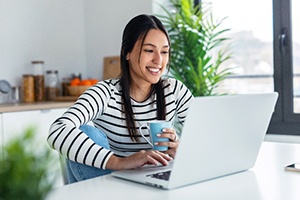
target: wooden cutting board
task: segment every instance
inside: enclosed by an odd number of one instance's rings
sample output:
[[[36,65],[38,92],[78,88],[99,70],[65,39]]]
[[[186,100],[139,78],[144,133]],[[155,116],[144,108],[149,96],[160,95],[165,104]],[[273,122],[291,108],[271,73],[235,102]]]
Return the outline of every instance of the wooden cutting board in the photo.
[[[109,57],[105,57],[104,60],[103,78],[103,80],[109,79],[111,78],[115,78],[119,76],[121,71],[120,68],[120,56],[113,56]]]

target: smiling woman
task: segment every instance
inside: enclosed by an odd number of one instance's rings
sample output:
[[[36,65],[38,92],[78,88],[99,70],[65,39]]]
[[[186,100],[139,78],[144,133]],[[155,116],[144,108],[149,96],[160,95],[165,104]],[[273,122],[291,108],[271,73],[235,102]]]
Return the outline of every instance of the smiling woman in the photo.
[[[109,173],[113,170],[134,169],[147,164],[156,165],[160,164],[167,165],[175,156],[179,142],[176,132],[173,128],[163,129],[158,137],[165,138],[164,142],[158,142],[157,146],[166,146],[166,151],[155,151],[138,131],[143,124],[156,120],[165,120],[175,123],[174,127],[183,126],[189,105],[193,97],[188,88],[181,82],[175,79],[161,77],[168,66],[170,43],[168,35],[162,23],[153,15],[138,15],[129,21],[124,30],[123,34],[120,59],[121,63],[121,77],[101,81],[84,92],[68,110],[51,125],[48,141],[51,147],[55,149],[67,158],[69,182],[75,182]],[[92,123],[95,128],[86,128],[86,123]],[[150,139],[149,133],[145,138]]]
[[[167,65],[169,59],[168,55],[169,49],[169,43],[168,39],[164,33],[159,30],[154,29],[150,30],[144,40],[144,44],[142,41],[138,41],[134,46],[133,50],[127,54],[126,59],[128,60],[130,67],[130,74],[132,82],[131,85],[131,90],[130,94],[133,99],[140,102],[144,101],[149,95],[152,89],[152,85],[158,83]]]

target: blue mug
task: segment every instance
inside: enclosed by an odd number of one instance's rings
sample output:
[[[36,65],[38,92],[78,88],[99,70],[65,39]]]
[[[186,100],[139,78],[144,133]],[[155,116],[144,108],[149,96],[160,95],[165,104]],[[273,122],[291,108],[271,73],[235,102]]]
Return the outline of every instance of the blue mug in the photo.
[[[160,134],[164,128],[172,128],[172,123],[171,121],[161,120],[155,120],[153,121],[147,122],[147,124],[144,124],[139,127],[139,131],[141,135],[151,146],[153,150],[164,151],[168,150],[168,146],[160,146],[154,144],[157,142],[167,142],[170,140],[167,138],[163,138],[157,137],[157,134]],[[148,133],[149,131],[150,139],[151,141],[148,140],[143,133],[143,130],[141,129],[145,128],[146,126]]]

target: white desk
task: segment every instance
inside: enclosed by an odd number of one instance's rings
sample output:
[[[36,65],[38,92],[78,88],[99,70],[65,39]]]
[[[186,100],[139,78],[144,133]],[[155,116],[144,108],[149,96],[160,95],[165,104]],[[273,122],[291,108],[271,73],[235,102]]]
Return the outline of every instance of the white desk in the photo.
[[[255,167],[250,170],[232,175],[168,191],[144,185],[123,180],[113,177],[109,175],[61,187],[54,190],[49,194],[48,199],[70,199],[74,200],[79,199],[94,199],[123,200],[121,199],[140,200],[152,199],[159,200],[189,200],[193,199],[216,200],[300,200],[300,172],[289,172],[284,170],[284,166],[296,162],[300,162],[300,144],[290,144],[284,143],[264,142],[258,157]],[[218,164],[222,167],[222,164]]]

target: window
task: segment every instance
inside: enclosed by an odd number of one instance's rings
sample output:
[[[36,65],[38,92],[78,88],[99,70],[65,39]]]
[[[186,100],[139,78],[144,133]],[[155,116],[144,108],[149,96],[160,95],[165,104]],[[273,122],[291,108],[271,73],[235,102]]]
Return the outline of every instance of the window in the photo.
[[[215,19],[227,18],[223,24],[226,27],[231,29],[231,37],[233,41],[232,49],[233,55],[231,62],[226,65],[235,66],[234,73],[224,81],[220,88],[225,92],[238,94],[245,93],[256,93],[278,91],[279,97],[269,128],[268,133],[279,134],[300,135],[300,34],[300,27],[296,25],[300,24],[300,13],[296,10],[300,5],[299,0],[287,0],[283,1],[277,0],[253,0],[249,1],[229,0],[203,0],[203,2],[212,2],[212,7],[213,15]]]
[[[293,74],[294,96],[294,110],[292,110],[296,113],[300,113],[300,29],[299,25],[300,21],[300,16],[299,12],[297,12],[296,8],[300,6],[300,4],[299,0],[294,0],[291,2],[292,14],[292,40],[293,64],[293,70],[294,76]]]

